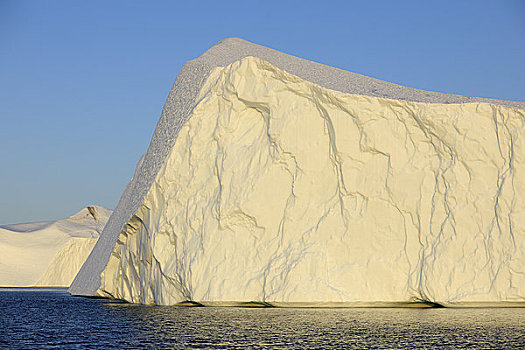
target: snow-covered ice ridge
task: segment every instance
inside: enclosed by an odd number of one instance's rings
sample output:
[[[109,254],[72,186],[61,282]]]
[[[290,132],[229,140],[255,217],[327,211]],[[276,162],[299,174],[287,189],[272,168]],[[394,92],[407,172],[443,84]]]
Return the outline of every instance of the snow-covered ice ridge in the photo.
[[[0,286],[28,287],[32,286],[47,287],[69,287],[74,278],[95,244],[112,211],[96,205],[90,205],[71,216],[61,220],[50,222],[40,222],[0,226]]]
[[[466,97],[411,89],[308,61],[237,39],[225,39],[182,68],[171,91],[149,147],[97,243],[70,288],[71,294],[108,296],[139,303],[167,305],[191,300],[205,305],[230,305],[249,302],[277,305],[395,305],[418,300],[447,305],[473,305],[481,303],[521,305],[525,295],[525,103]]]

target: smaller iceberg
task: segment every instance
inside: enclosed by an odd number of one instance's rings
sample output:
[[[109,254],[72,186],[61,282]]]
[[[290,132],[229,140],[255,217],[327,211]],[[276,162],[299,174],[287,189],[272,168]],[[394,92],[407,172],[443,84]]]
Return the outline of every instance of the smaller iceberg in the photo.
[[[0,286],[9,287],[28,287],[32,286],[47,287],[68,287],[71,283],[96,243],[103,228],[113,211],[96,205],[91,205],[81,210],[77,213],[67,218],[52,222],[39,222],[0,226]]]

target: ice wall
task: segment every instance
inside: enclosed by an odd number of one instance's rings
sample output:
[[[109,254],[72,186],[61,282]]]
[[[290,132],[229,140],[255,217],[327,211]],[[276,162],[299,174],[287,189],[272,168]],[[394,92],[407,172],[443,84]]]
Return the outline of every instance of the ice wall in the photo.
[[[413,102],[333,91],[302,79],[256,57],[246,57],[223,68],[213,68],[196,97],[197,103],[178,135],[135,214],[125,225],[103,270],[97,294],[143,303],[170,304],[190,300],[209,305],[256,301],[282,305],[329,303],[365,303],[423,300],[449,305],[467,302],[522,302],[525,295],[525,182],[524,149],[525,117],[523,109],[481,102],[457,104]]]

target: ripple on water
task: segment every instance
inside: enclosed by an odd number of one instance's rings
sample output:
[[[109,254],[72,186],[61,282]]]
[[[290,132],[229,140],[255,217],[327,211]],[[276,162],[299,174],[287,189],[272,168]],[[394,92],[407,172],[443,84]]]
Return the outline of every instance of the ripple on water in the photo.
[[[161,349],[184,348],[239,349],[248,348],[315,348],[326,349],[349,348],[455,348],[464,347],[487,348],[525,348],[525,309],[293,309],[269,308],[195,308],[133,305],[96,299],[76,298],[63,291],[0,290],[0,349],[33,348],[74,348],[83,349],[152,348]]]

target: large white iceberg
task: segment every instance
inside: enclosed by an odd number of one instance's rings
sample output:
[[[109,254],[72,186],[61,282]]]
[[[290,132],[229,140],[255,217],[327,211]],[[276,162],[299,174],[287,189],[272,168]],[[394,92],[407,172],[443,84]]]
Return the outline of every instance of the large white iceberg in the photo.
[[[72,294],[107,296],[138,303],[170,305],[190,301],[206,305],[233,305],[250,302],[283,306],[306,305],[396,305],[418,300],[452,306],[479,303],[522,303],[525,298],[525,103],[448,95],[403,87],[290,56],[237,39],[226,39],[183,67],[171,92],[150,145],[99,240],[69,289]]]
[[[69,287],[74,278],[95,244],[112,211],[96,205],[92,205],[81,210],[68,218],[52,222],[41,222],[0,226],[0,286],[20,287],[24,286]]]

